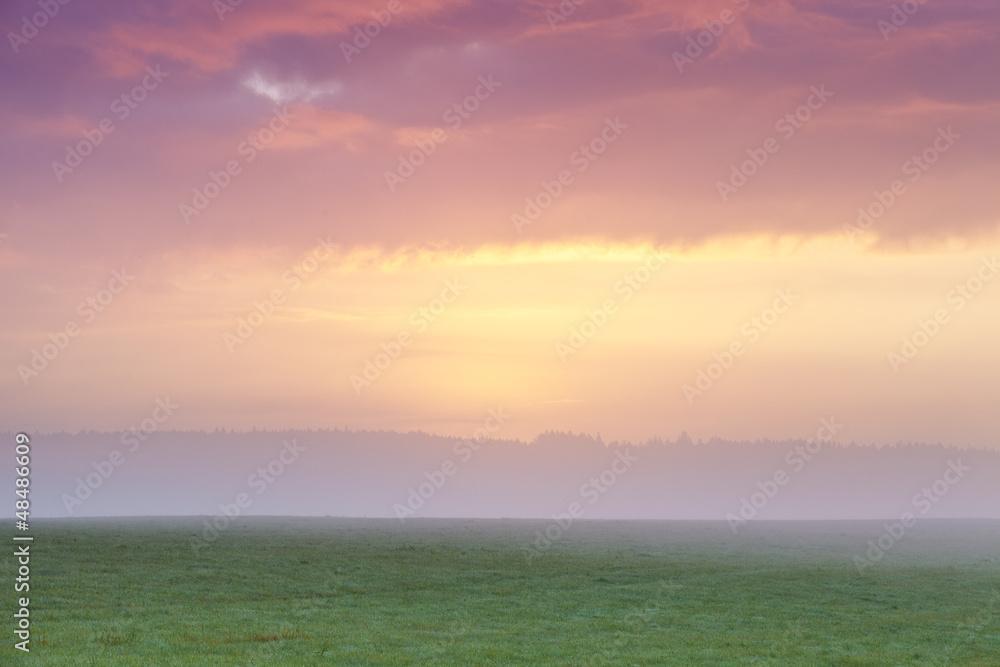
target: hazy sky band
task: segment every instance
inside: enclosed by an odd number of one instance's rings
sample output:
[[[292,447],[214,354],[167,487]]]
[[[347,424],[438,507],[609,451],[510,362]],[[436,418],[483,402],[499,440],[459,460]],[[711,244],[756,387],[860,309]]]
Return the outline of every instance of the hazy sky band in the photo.
[[[988,417],[1000,294],[990,266],[997,249],[997,6],[987,2],[913,3],[913,13],[895,16],[892,3],[724,2],[706,3],[485,3],[452,2],[241,4],[221,13],[210,3],[66,3],[37,26],[38,3],[5,4],[0,19],[8,43],[3,58],[0,273],[5,279],[1,390],[4,422],[31,428],[123,428],[168,395],[186,407],[173,418],[181,428],[350,426],[462,433],[498,404],[511,410],[510,434],[528,438],[550,427],[629,436],[797,437],[822,415],[840,414],[850,438],[882,442],[906,439],[994,445],[998,428]],[[780,289],[799,296],[787,312],[769,314]],[[439,309],[447,280],[469,288]],[[668,257],[656,271],[640,271],[650,252]]]

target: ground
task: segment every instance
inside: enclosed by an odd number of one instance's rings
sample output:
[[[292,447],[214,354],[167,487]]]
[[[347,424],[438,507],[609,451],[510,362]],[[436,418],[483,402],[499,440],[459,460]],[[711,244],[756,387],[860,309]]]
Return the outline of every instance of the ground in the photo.
[[[735,535],[724,522],[577,522],[529,559],[527,548],[551,522],[513,521],[241,518],[198,551],[191,547],[203,519],[55,520],[33,522],[30,605],[32,626],[31,654],[12,649],[14,592],[2,596],[7,645],[0,649],[0,664],[77,665],[498,665],[521,664],[588,665],[1000,665],[1000,521],[925,521],[910,529],[879,561],[859,572],[854,559],[885,531],[881,522],[752,522]],[[3,581],[13,582],[17,565],[10,548],[3,559]]]

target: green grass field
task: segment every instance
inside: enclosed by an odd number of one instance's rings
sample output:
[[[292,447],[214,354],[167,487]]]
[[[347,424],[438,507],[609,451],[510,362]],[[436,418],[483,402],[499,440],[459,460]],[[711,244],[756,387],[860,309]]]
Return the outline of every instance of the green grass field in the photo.
[[[76,665],[311,665],[367,664],[462,665],[552,664],[561,665],[1000,665],[1000,521],[925,521],[916,526],[876,565],[860,575],[850,559],[882,532],[879,522],[752,523],[735,536],[723,522],[585,522],[574,525],[549,550],[529,561],[523,549],[547,523],[538,521],[390,520],[242,518],[197,556],[191,546],[200,519],[35,521],[31,568],[32,651],[29,656],[13,649],[13,583],[5,583],[3,664]],[[5,582],[14,582],[16,563],[8,549],[2,563]]]

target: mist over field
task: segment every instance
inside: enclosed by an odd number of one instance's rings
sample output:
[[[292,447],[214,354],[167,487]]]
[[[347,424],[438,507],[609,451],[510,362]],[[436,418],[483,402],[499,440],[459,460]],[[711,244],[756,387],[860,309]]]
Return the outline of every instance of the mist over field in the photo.
[[[919,444],[876,446],[818,440],[693,442],[684,435],[672,441],[657,440],[640,443],[606,443],[587,436],[547,432],[530,442],[500,439],[456,439],[417,433],[336,430],[330,431],[183,432],[167,431],[145,435],[142,441],[127,433],[95,433],[36,435],[34,510],[43,516],[217,515],[242,492],[252,501],[240,514],[373,517],[549,518],[577,502],[585,519],[679,519],[724,520],[729,515],[759,519],[895,519],[907,510],[919,518],[1000,518],[1000,451]]]

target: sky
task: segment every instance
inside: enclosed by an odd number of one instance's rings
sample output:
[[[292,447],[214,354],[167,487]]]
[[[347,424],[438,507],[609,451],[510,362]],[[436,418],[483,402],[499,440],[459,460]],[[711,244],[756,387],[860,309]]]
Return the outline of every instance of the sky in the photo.
[[[489,2],[401,0],[366,2],[17,2],[0,7],[0,156],[0,411],[7,431],[119,431],[163,412],[157,401],[178,405],[157,428],[182,430],[352,428],[468,436],[493,408],[507,413],[502,437],[531,439],[548,429],[601,435],[605,440],[662,437],[807,438],[821,417],[839,420],[844,440],[878,444],[911,441],[996,448],[1000,317],[998,182],[1000,175],[1000,6],[987,0],[914,3],[744,0],[711,2]]]

